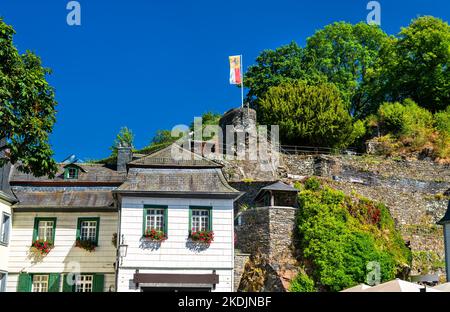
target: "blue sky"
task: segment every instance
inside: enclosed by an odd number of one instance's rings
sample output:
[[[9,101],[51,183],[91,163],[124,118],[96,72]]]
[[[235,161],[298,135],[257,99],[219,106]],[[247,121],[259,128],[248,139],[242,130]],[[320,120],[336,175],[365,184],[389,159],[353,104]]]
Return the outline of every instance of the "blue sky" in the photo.
[[[1,0],[0,15],[16,29],[15,43],[21,52],[30,49],[42,58],[45,66],[52,68],[53,74],[48,78],[56,92],[58,104],[57,123],[51,136],[55,157],[59,162],[72,153],[85,160],[109,156],[109,148],[121,126],[128,126],[135,134],[135,145],[139,148],[148,144],[157,129],[169,129],[178,124],[189,124],[196,117],[207,111],[223,112],[240,104],[240,90],[228,84],[228,55],[243,54],[244,68],[252,64],[261,50],[275,48],[294,40],[303,45],[307,38],[324,25],[337,21],[357,22],[366,20],[368,0],[267,1],[203,0],[179,1],[135,0],[131,1],[105,0],[81,0],[81,26],[68,26],[66,22],[68,0]],[[395,34],[413,18],[422,15],[432,15],[450,21],[450,4],[448,0],[409,0],[393,1],[381,0],[382,27],[388,34]]]

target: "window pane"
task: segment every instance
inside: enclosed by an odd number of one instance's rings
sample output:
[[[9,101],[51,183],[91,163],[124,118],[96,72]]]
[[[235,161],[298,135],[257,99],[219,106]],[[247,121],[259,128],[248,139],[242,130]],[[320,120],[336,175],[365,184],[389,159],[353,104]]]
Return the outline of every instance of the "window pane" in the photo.
[[[162,231],[164,230],[164,226],[165,222],[164,217],[164,209],[148,209],[147,211],[146,224],[146,229],[150,230],[151,229]]]
[[[209,213],[210,211],[206,209],[193,209],[192,212],[192,216],[191,223],[193,232],[198,231],[205,231],[209,230]]]
[[[80,238],[83,240],[89,240],[94,241],[96,240],[97,228],[97,221],[82,221],[81,223],[80,234]]]
[[[53,228],[54,222],[52,221],[39,221],[38,230],[38,239],[41,239],[47,241],[52,241],[53,239]]]
[[[34,275],[33,277],[32,292],[47,292],[48,290],[48,275]]]
[[[2,224],[0,226],[0,231],[1,229],[0,236],[0,241],[4,243],[7,243],[9,239],[10,225],[10,216],[6,214],[3,214],[2,220]]]
[[[92,292],[93,275],[77,275],[76,284],[76,292]]]
[[[7,274],[2,272],[0,272],[0,292],[5,292],[6,290],[6,278]]]

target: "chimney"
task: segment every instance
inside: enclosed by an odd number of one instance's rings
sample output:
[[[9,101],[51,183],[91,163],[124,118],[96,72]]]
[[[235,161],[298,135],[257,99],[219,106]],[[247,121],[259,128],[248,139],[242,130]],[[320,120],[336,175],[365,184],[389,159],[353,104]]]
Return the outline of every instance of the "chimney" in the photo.
[[[132,160],[132,147],[128,146],[118,146],[117,151],[117,171],[122,172],[126,172],[127,169],[126,164]]]

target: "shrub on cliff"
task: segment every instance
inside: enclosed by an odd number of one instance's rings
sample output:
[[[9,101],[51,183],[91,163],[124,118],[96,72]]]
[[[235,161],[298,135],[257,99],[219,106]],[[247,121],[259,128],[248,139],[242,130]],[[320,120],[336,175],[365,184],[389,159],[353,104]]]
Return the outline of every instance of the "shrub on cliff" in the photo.
[[[305,262],[310,264],[313,273],[310,277],[314,280],[316,287],[323,290],[338,291],[365,282],[369,272],[367,265],[374,260],[380,264],[382,281],[387,281],[395,278],[406,266],[410,266],[411,260],[411,252],[406,246],[399,233],[395,228],[393,220],[385,206],[363,198],[355,198],[348,196],[341,192],[325,186],[319,189],[306,189],[300,192],[299,197],[300,208],[297,218],[297,222],[299,238],[299,248],[302,252]]]

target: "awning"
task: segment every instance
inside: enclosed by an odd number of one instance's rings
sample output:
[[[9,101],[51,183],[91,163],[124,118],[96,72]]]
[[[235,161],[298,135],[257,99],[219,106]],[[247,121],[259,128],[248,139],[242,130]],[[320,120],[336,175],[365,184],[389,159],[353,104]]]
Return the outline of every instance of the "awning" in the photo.
[[[134,275],[133,282],[136,284],[204,284],[214,285],[219,283],[219,277],[216,273],[208,274],[172,274],[150,273],[135,273]]]

